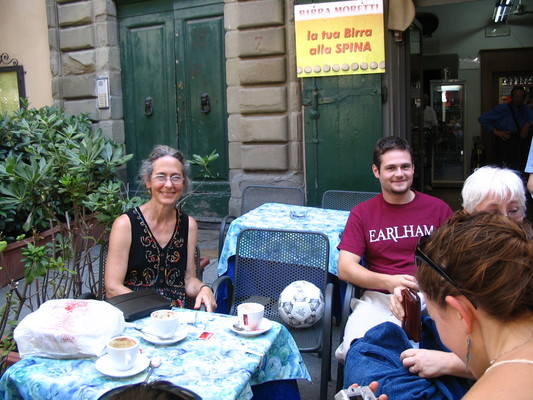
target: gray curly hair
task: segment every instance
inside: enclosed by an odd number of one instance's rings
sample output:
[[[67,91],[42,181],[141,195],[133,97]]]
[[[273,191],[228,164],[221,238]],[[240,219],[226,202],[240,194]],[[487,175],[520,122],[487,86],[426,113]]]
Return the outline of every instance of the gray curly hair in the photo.
[[[139,178],[144,185],[150,178],[153,172],[153,166],[156,160],[162,157],[170,156],[175,158],[182,163],[183,167],[184,183],[184,193],[187,193],[190,187],[189,168],[189,164],[186,162],[185,157],[182,152],[166,145],[156,145],[152,150],[146,159],[142,161],[139,171]]]

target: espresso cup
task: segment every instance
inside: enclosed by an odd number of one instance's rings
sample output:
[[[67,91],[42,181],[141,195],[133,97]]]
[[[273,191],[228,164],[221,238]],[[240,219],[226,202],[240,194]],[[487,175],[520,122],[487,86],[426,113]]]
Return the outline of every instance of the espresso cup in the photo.
[[[241,327],[248,331],[255,330],[260,326],[264,313],[264,305],[257,303],[242,303],[237,307],[239,323]]]
[[[122,371],[131,369],[135,364],[139,350],[139,344],[138,340],[132,337],[125,336],[121,336],[110,339],[107,344],[107,350],[112,367],[117,370]]]
[[[155,333],[163,338],[168,339],[175,337],[179,324],[179,313],[171,310],[159,310],[152,312],[150,316],[151,320],[151,325]]]

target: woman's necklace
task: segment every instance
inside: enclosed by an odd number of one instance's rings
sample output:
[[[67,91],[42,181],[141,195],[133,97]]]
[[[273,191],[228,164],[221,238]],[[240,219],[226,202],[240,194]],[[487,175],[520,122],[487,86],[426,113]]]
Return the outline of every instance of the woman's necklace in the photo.
[[[522,346],[532,341],[533,341],[533,338],[530,338],[530,339],[512,348],[501,353],[496,357],[491,360],[490,361],[490,365],[491,365],[498,359],[502,356],[513,351]]]

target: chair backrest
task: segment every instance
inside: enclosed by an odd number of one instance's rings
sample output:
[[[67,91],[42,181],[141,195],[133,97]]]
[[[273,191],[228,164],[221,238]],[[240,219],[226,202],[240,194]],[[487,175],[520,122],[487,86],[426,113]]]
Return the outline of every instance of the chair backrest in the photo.
[[[105,270],[105,265],[107,260],[108,246],[108,240],[101,245],[99,257],[98,279],[95,290],[94,297],[99,300],[105,300],[106,297],[105,292],[104,278]],[[196,268],[197,278],[201,280],[203,279],[203,271],[205,267],[205,262],[208,260],[202,260],[205,258],[201,256],[199,247],[197,244],[195,251],[195,262]],[[186,307],[192,309],[194,305],[194,299],[186,298]]]
[[[298,187],[262,186],[264,185],[250,185],[245,188],[242,195],[241,211],[241,215],[249,211],[266,203],[278,203],[294,205],[305,205],[305,194],[302,188]]]
[[[323,193],[321,208],[341,210],[349,211],[358,204],[367,200],[379,194],[379,192],[348,191],[340,190],[329,190]]]
[[[283,324],[290,330],[299,348],[308,351],[314,351],[321,347],[322,333],[322,326],[319,322],[313,328],[299,329],[293,328],[282,320],[278,312],[278,303],[279,297],[284,288],[294,281],[301,280],[311,282],[324,292],[327,284],[329,253],[329,240],[324,234],[316,232],[258,229],[245,229],[240,233],[237,241],[233,297],[233,307],[230,313],[236,314],[237,305],[246,302],[257,302],[265,305],[265,317]]]

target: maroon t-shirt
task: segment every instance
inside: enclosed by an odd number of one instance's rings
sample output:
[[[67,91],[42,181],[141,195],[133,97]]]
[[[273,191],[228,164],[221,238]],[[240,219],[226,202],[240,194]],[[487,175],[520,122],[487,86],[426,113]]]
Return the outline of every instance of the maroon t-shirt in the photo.
[[[354,207],[351,211],[338,248],[363,257],[366,267],[372,271],[391,275],[402,274],[415,275],[416,267],[414,263],[414,254],[417,242],[421,236],[428,235],[436,228],[440,226],[452,214],[452,210],[444,201],[422,193],[414,191],[415,197],[410,203],[398,205],[387,203],[381,194]]]

